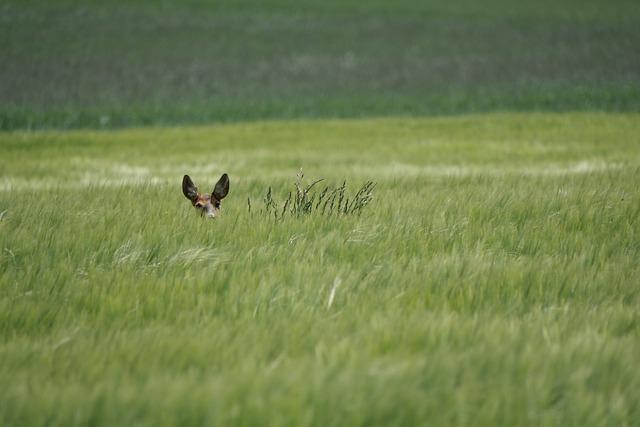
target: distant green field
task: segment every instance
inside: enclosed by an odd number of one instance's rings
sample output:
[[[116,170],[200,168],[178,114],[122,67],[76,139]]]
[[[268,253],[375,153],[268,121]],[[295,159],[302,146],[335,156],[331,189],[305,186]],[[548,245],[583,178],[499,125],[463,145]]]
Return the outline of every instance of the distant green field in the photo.
[[[359,1],[351,0],[307,1],[279,0],[257,1],[81,1],[6,0],[0,8],[0,129],[101,127],[218,122],[274,118],[352,117],[400,115],[412,116],[501,111],[640,111],[640,3],[634,0],[575,0],[520,2],[506,0],[472,1]]]
[[[640,248],[640,117],[636,114],[501,114],[442,118],[280,122],[117,131],[19,132],[0,135],[0,425],[341,425],[610,426],[636,425],[640,419],[640,315],[639,308]],[[353,188],[371,178],[378,183],[374,201],[361,216],[288,218],[279,222],[260,214],[261,198],[269,185],[279,198],[288,192],[300,166],[309,178],[326,178],[328,183],[346,182]],[[188,172],[204,190],[224,172],[231,176],[231,190],[218,220],[200,220],[180,191],[181,176]]]

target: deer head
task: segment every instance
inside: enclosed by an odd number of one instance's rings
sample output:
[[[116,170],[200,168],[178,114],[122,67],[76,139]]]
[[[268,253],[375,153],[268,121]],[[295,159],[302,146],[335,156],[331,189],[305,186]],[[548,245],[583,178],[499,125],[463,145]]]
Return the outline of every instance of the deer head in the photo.
[[[186,198],[190,200],[192,204],[203,217],[212,218],[217,217],[220,211],[221,200],[226,197],[229,191],[229,179],[226,173],[221,176],[221,177],[216,184],[211,194],[202,194],[198,192],[198,189],[188,175],[183,176],[182,187],[183,193]]]

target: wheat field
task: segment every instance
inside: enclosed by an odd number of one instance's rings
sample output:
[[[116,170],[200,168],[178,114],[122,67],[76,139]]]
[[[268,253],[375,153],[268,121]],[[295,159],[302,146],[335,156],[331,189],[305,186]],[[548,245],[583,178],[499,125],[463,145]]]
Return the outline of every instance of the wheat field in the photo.
[[[0,136],[0,425],[484,425],[631,426],[640,422],[640,375],[636,366],[640,352],[639,278],[640,236],[640,115],[586,113],[582,114],[489,114],[444,118],[281,121],[209,126],[95,131],[10,132]],[[345,183],[351,193],[370,179],[376,183],[371,202],[355,215],[292,215],[276,219],[265,212],[263,198],[269,186],[280,201],[291,191],[300,167],[309,181],[322,178],[330,185]],[[187,172],[205,192],[226,171],[232,187],[217,220],[200,219],[180,191],[181,176]]]

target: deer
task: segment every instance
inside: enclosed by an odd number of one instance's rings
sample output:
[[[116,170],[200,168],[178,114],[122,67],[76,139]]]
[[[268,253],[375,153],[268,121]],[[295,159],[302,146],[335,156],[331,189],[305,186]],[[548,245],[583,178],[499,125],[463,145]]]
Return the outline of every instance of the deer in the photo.
[[[228,176],[225,172],[215,185],[212,194],[203,194],[199,192],[197,187],[188,175],[184,175],[182,183],[182,188],[184,196],[191,201],[192,205],[196,208],[197,212],[203,217],[210,218],[214,218],[219,215],[220,212],[221,202],[227,195],[229,191],[229,180]]]

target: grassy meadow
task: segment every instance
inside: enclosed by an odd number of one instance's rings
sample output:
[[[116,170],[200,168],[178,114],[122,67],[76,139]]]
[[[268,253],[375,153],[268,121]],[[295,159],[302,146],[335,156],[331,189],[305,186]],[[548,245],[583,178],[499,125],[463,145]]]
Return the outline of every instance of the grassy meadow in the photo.
[[[491,114],[436,118],[397,118],[261,122],[190,127],[0,133],[0,425],[388,425],[631,426],[640,423],[640,316],[639,312],[640,242],[640,118],[637,114],[574,113],[568,114]],[[260,212],[267,187],[282,201],[302,166],[308,179],[321,178],[334,185],[346,180],[351,191],[369,179],[377,182],[373,202],[358,216],[324,216],[320,214],[276,220]],[[230,175],[231,189],[218,220],[201,220],[180,191],[181,176],[188,172],[201,189],[210,189],[223,171]]]
[[[448,1],[316,0],[3,0],[0,9],[0,426],[155,426],[159,425],[282,426],[640,426],[640,193],[640,2],[633,0]],[[307,184],[322,178],[321,186],[347,185],[348,195],[374,180],[373,200],[356,215],[322,214],[273,216],[284,204],[302,167]],[[229,173],[231,188],[217,220],[200,219],[180,190],[184,173],[208,193],[222,173]]]

